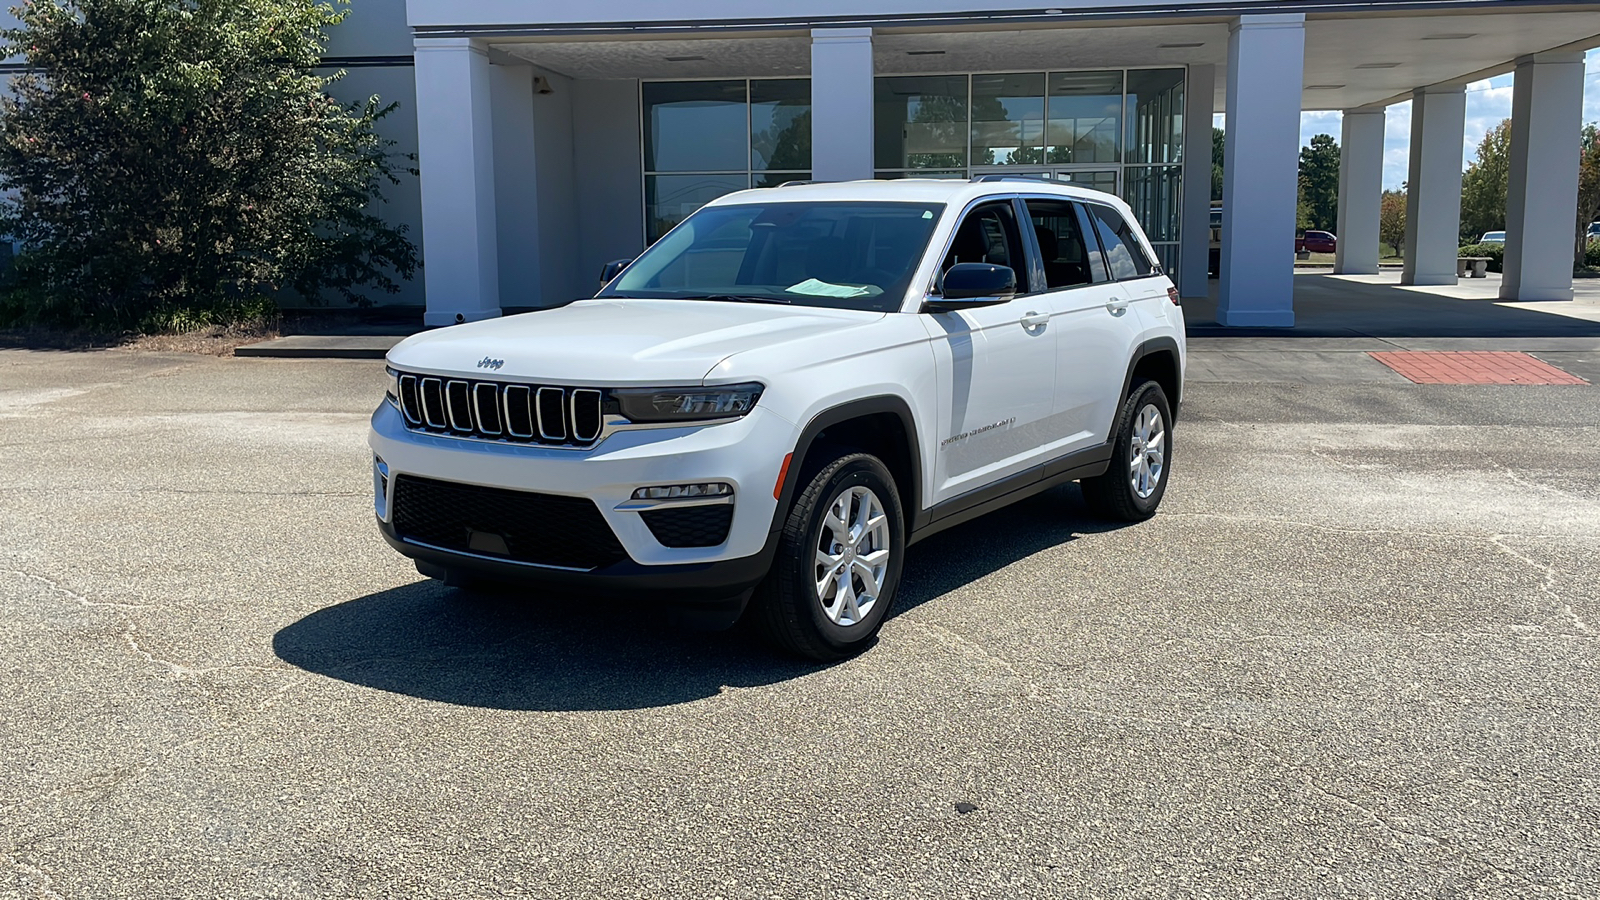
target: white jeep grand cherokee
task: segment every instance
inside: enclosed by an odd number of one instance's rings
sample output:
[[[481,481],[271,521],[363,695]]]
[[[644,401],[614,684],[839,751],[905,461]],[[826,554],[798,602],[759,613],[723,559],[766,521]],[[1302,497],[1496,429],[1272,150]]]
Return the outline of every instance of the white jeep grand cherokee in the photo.
[[[459,584],[473,580],[558,582],[582,590],[644,590],[727,626],[747,610],[783,648],[823,661],[857,653],[871,641],[892,608],[908,543],[1072,479],[1095,512],[1120,521],[1148,519],[1161,502],[1172,462],[1172,428],[1183,385],[1186,333],[1177,294],[1125,204],[1110,195],[1045,182],[904,180],[791,186],[730,194],[701,209],[612,277],[596,297],[525,315],[452,327],[407,339],[389,354],[389,397],[372,418],[377,516],[385,539],[426,575]]]

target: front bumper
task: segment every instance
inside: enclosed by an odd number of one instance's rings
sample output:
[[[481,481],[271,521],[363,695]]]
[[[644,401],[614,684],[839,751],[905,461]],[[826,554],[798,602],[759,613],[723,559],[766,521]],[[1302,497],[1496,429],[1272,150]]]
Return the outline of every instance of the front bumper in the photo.
[[[446,437],[409,431],[398,411],[386,403],[373,414],[369,445],[382,464],[375,473],[375,511],[386,540],[401,553],[433,568],[472,573],[497,580],[563,583],[613,592],[738,593],[758,584],[770,563],[776,526],[774,488],[782,463],[798,438],[798,427],[760,408],[738,421],[712,426],[619,431],[588,451]],[[499,489],[583,498],[593,502],[628,558],[595,570],[575,572],[420,544],[396,533],[393,505],[395,479],[402,475]],[[734,487],[734,513],[727,539],[716,547],[674,548],[662,545],[636,509],[626,509],[639,487],[720,481]]]
[[[432,576],[467,575],[502,583],[536,583],[580,589],[607,596],[627,596],[648,594],[655,598],[686,603],[712,603],[735,598],[759,585],[770,567],[776,544],[774,540],[753,556],[722,561],[671,565],[642,565],[630,560],[582,573],[523,564],[495,558],[448,551],[407,542],[396,535],[392,524],[379,520],[380,533],[393,549],[419,563],[419,570]]]

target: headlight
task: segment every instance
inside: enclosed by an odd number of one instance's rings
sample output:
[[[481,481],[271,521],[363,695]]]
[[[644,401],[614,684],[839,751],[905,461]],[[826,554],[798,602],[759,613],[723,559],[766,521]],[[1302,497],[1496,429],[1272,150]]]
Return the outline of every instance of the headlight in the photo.
[[[643,423],[732,419],[746,415],[755,407],[765,387],[757,382],[704,388],[686,388],[623,390],[613,391],[623,416],[632,422]]]
[[[387,402],[399,409],[400,405],[400,374],[391,368],[386,368],[388,379],[385,398]]]

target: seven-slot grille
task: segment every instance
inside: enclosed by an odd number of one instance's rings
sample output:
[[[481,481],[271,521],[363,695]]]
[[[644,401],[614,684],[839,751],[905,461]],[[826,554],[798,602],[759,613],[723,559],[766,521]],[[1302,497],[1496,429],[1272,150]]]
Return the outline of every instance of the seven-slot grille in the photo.
[[[405,374],[400,376],[401,409],[409,429],[465,437],[559,446],[586,447],[595,443],[603,432],[603,394],[600,390],[501,383]]]

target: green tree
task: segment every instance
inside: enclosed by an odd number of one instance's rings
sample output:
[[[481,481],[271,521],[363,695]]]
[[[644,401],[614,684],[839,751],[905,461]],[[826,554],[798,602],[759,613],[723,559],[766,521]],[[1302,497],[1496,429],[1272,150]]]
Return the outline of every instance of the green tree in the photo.
[[[1307,214],[1307,228],[1332,231],[1337,222],[1340,158],[1340,147],[1331,135],[1320,134],[1313,137],[1308,146],[1301,149],[1299,171],[1300,192]]]
[[[1225,130],[1213,127],[1213,136],[1212,170],[1211,175],[1212,189],[1211,198],[1213,202],[1221,201],[1223,197],[1224,183],[1224,168],[1226,137]]]
[[[1587,236],[1590,223],[1600,216],[1600,130],[1594,122],[1583,127],[1581,144],[1575,251],[1575,266],[1585,266],[1589,240]]]
[[[330,295],[365,304],[367,290],[392,292],[417,269],[416,247],[377,215],[382,187],[411,170],[375,132],[375,124],[392,110],[375,98],[346,108],[324,93],[342,74],[318,74],[328,31],[346,15],[327,0],[34,0],[13,10],[19,24],[0,33],[4,55],[27,59],[0,111],[0,229],[23,246],[0,315],[15,320],[129,326],[175,310],[234,310],[289,288],[315,303]]]
[[[1475,245],[1486,231],[1505,230],[1510,163],[1511,120],[1507,118],[1487,132],[1478,146],[1475,159],[1469,164],[1463,177],[1460,235],[1462,245]]]
[[[1407,199],[1405,190],[1384,190],[1380,202],[1379,229],[1380,243],[1387,244],[1394,249],[1394,256],[1402,256],[1405,237],[1407,214],[1406,209]]]

